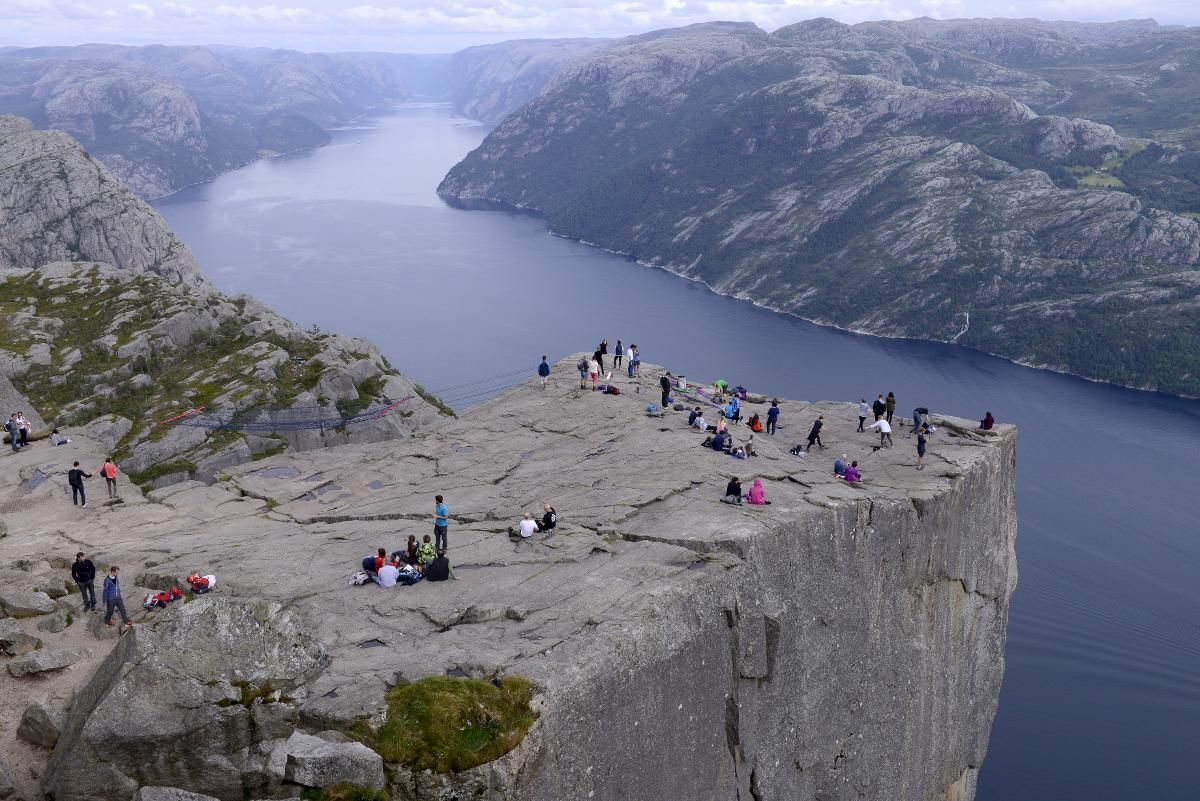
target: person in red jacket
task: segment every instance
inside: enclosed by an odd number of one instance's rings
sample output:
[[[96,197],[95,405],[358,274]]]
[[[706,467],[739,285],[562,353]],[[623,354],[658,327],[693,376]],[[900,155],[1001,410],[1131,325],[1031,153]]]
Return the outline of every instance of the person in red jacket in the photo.
[[[106,484],[109,498],[118,498],[116,479],[118,469],[111,456],[106,458],[105,462],[98,471],[100,475],[104,477]]]

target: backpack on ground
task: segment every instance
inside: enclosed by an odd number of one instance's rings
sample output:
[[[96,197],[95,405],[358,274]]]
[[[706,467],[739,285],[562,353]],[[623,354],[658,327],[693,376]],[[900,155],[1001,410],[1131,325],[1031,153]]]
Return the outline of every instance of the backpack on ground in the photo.
[[[352,574],[349,578],[348,583],[352,586],[359,586],[370,582],[370,577],[368,573],[360,570]]]
[[[186,579],[194,594],[203,594],[210,591],[212,583],[208,577],[197,574],[192,574]]]
[[[621,390],[617,387],[613,385],[609,385],[607,388],[607,394],[614,395],[621,395]]]

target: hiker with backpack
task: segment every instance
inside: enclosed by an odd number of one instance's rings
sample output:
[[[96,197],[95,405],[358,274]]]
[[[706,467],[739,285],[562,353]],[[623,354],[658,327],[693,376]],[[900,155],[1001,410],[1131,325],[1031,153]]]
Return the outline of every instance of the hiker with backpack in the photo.
[[[118,470],[117,466],[113,461],[110,455],[98,471],[105,480],[109,499],[118,498],[116,478]]]
[[[622,360],[624,353],[622,342],[619,338],[616,343],[614,355],[614,369],[620,369],[622,365]]]
[[[660,379],[661,397],[661,406],[664,410],[668,408],[670,400],[671,384],[671,375],[668,370]]]
[[[72,491],[73,506],[82,503],[82,507],[86,508],[87,504],[85,490],[83,484],[83,478],[91,478],[91,475],[82,470],[78,461],[75,461],[72,468],[68,472],[68,482]]]
[[[589,360],[585,357],[581,357],[577,363],[577,368],[580,374],[580,389],[586,388],[589,368]]]
[[[546,389],[551,370],[546,355],[543,355],[537,371],[540,378],[541,388]]]
[[[104,578],[102,597],[106,605],[106,612],[103,623],[110,626],[114,625],[112,618],[114,610],[119,611],[124,625],[131,628],[133,624],[129,618],[126,611],[119,582],[119,570],[118,566],[112,566],[108,575]]]
[[[20,427],[17,421],[17,415],[13,413],[8,421],[4,425],[4,430],[8,432],[13,453],[18,452],[20,448],[20,444],[19,440],[20,434]]]
[[[83,604],[81,611],[96,611],[96,597],[94,589],[95,567],[92,561],[86,558],[84,552],[78,552],[74,563],[71,568],[71,576],[80,591]]]

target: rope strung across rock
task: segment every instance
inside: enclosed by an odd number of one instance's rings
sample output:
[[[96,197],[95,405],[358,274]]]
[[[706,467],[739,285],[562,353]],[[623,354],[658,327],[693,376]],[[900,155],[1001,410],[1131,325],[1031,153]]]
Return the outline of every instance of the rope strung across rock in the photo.
[[[372,406],[353,416],[332,416],[330,407],[302,407],[259,411],[253,419],[238,420],[239,412],[234,412],[224,415],[203,412],[204,407],[197,408],[160,422],[160,425],[177,425],[204,428],[210,430],[224,430],[260,432],[319,429],[334,429],[381,418],[395,410],[414,397],[410,395],[390,404]]]

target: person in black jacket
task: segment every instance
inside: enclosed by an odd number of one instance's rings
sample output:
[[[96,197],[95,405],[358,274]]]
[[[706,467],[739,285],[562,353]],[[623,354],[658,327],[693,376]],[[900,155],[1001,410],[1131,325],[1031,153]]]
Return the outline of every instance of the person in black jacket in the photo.
[[[444,550],[438,550],[435,558],[425,567],[424,574],[425,580],[430,581],[443,581],[449,579],[452,575],[449,561]]]
[[[544,515],[537,524],[537,530],[540,532],[545,532],[548,539],[551,536],[557,524],[557,518],[555,509],[547,502],[543,502]]]
[[[668,405],[670,395],[671,385],[670,373],[666,372],[660,379],[660,386],[662,391],[661,408],[666,409]]]
[[[815,442],[821,449],[825,448],[821,440],[820,435],[823,425],[824,416],[822,414],[813,424],[808,436],[807,443],[807,447],[810,451]]]
[[[84,552],[79,552],[71,568],[71,576],[79,588],[83,602],[82,611],[96,611],[97,607],[94,589],[95,567],[92,561],[86,558]]]
[[[68,473],[68,481],[72,490],[73,506],[82,503],[83,508],[87,506],[85,490],[83,484],[83,479],[92,477],[80,468],[80,464],[77,460],[73,465],[72,469]]]
[[[875,420],[878,420],[884,416],[886,412],[886,403],[881,393],[873,404],[872,409]]]

